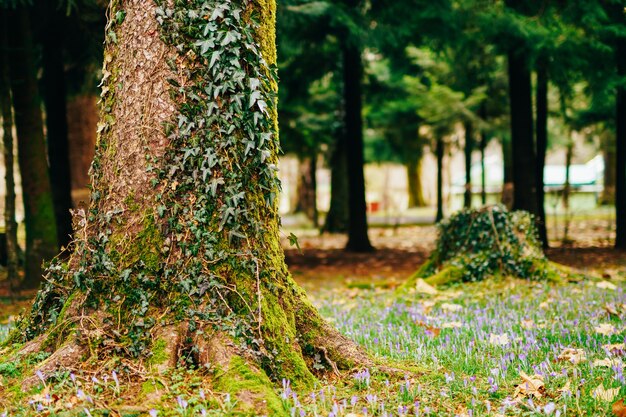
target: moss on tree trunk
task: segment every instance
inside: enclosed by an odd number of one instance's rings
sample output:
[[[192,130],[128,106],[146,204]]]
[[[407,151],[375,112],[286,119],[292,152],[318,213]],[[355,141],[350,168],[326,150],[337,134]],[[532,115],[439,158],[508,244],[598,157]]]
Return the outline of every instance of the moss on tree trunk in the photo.
[[[69,263],[52,265],[47,271],[47,285],[39,292],[31,313],[11,337],[12,342],[28,342],[21,349],[45,348],[53,354],[37,367],[45,373],[64,366],[80,367],[103,363],[113,357],[138,364],[157,374],[176,365],[192,365],[213,390],[232,393],[242,414],[286,415],[286,411],[268,384],[286,377],[298,388],[312,387],[318,373],[335,373],[359,364],[370,366],[374,364],[356,345],[326,324],[288,273],[280,244],[276,169],[278,149],[275,97],[275,4],[273,0],[233,1],[150,2],[133,0],[112,4],[105,51],[101,113],[95,159],[92,168],[92,199],[88,211],[76,216],[77,240]],[[37,381],[31,378],[21,381],[26,386]]]

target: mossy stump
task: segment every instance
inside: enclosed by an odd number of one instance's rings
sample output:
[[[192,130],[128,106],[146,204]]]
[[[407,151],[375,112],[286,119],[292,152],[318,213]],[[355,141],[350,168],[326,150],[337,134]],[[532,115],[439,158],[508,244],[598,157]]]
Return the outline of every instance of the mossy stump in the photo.
[[[438,224],[438,237],[435,249],[425,263],[399,288],[399,292],[410,292],[420,278],[430,285],[439,285],[463,282],[474,282],[496,277],[513,277],[537,281],[559,281],[565,279],[577,279],[577,274],[566,267],[550,262],[545,255],[538,237],[533,216],[523,211],[509,212],[503,205],[494,205],[476,209],[464,209]]]
[[[15,362],[21,371],[10,378],[11,389],[0,385],[0,409],[23,406],[43,375],[51,377],[65,370],[79,372],[115,371],[139,392],[151,391],[128,399],[126,406],[159,407],[159,387],[167,385],[167,376],[181,368],[188,369],[207,391],[229,393],[235,401],[238,415],[288,415],[273,387],[284,378],[300,389],[311,388],[318,378],[337,375],[358,366],[375,366],[374,362],[352,342],[324,321],[289,275],[280,243],[277,198],[280,188],[276,173],[278,142],[276,99],[275,0],[190,0],[181,1],[113,0],[109,9],[96,152],[91,171],[92,194],[89,209],[75,213],[76,240],[69,262],[54,261],[46,270],[45,284],[36,297],[31,312],[21,321],[0,352],[0,364]],[[36,362],[28,358],[44,352]]]

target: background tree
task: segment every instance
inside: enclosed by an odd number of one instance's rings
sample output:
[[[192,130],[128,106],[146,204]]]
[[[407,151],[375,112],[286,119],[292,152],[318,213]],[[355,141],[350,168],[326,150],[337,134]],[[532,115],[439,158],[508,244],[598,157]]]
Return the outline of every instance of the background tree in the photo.
[[[17,135],[18,159],[22,183],[26,231],[25,275],[21,285],[26,288],[35,288],[39,285],[42,271],[41,267],[42,261],[51,259],[57,252],[58,245],[56,225],[45,147],[40,97],[36,75],[35,51],[30,17],[28,7],[18,7],[13,10],[6,10],[8,25],[9,50],[6,58],[9,63],[13,104]]]

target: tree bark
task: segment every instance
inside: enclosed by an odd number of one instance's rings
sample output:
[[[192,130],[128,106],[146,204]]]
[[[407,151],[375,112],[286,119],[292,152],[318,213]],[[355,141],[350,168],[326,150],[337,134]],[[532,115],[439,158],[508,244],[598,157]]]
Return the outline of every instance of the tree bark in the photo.
[[[343,58],[343,75],[345,114],[345,124],[349,196],[349,211],[348,242],[345,249],[353,252],[369,252],[374,249],[369,241],[366,206],[364,170],[363,131],[362,110],[362,88],[363,66],[360,47],[349,40],[345,40],[342,50]]]
[[[472,195],[471,172],[472,157],[473,145],[474,140],[473,137],[474,133],[473,124],[470,122],[464,122],[465,138],[464,150],[465,162],[465,179],[464,202],[464,208],[470,208],[472,204]]]
[[[615,204],[616,163],[616,160],[615,137],[606,131],[602,136],[602,149],[604,162],[603,189],[600,200],[602,205]]]
[[[303,213],[312,221],[315,228],[319,227],[317,204],[316,200],[317,196],[317,183],[316,179],[317,169],[317,155],[313,155],[310,157],[299,160],[300,170],[298,185],[298,200],[295,211],[297,213]]]
[[[436,149],[437,171],[437,203],[436,222],[440,222],[444,218],[443,207],[443,161],[445,149],[445,145],[442,137],[437,135],[436,142]]]
[[[66,267],[56,262],[48,271],[46,284],[37,296],[30,316],[12,338],[33,339],[21,350],[45,347],[53,354],[37,368],[46,374],[61,366],[88,367],[82,356],[89,355],[99,364],[113,356],[140,362],[146,371],[158,374],[178,363],[192,363],[197,370],[209,365],[214,372],[198,371],[196,375],[214,391],[230,393],[236,400],[237,414],[289,415],[270,386],[284,377],[300,388],[312,387],[317,375],[335,373],[353,366],[374,366],[371,359],[323,320],[288,273],[280,244],[276,169],[278,146],[275,100],[277,83],[271,68],[275,63],[275,1],[230,3],[228,8],[212,3],[209,9],[197,9],[189,2],[155,4],[141,0],[124,1],[124,19],[111,20],[106,46],[99,135],[92,171],[92,198],[88,212],[74,219],[79,225],[76,247]],[[37,377],[23,380],[22,388],[37,382]],[[157,346],[164,354],[149,359]],[[119,16],[115,2],[109,16]],[[50,332],[62,328],[70,329],[50,336]]]
[[[89,184],[89,169],[93,160],[95,147],[98,118],[97,97],[92,95],[83,95],[74,97],[69,100],[67,108],[68,120],[68,139],[70,146],[70,159],[72,164],[71,175],[72,190],[84,190]]]
[[[12,111],[9,70],[7,56],[8,46],[7,17],[4,11],[0,10],[0,21],[1,25],[0,34],[0,107],[3,131],[3,151],[5,171],[5,207],[4,211],[7,265],[7,277],[12,293],[19,288],[18,261],[18,255],[17,226],[15,214],[15,204],[16,196],[15,192],[14,163],[13,118]]]
[[[422,156],[421,154],[416,158],[412,158],[405,164],[407,173],[407,178],[409,202],[408,204],[409,208],[420,207],[425,207],[426,204],[422,188],[421,175],[421,164]]]
[[[42,39],[42,63],[43,69],[42,84],[43,100],[45,104],[48,160],[59,246],[67,248],[72,239],[72,220],[70,211],[72,207],[71,182],[68,133],[66,88],[62,46],[64,35],[64,15],[59,10],[58,6],[52,2],[46,2],[40,11],[45,14],[41,20],[44,24]]]
[[[517,210],[525,210],[537,216],[536,181],[536,169],[535,146],[533,136],[533,127],[531,73],[523,48],[513,46],[508,54],[509,93],[511,114],[511,130],[513,173],[513,208]]]
[[[323,232],[334,233],[344,233],[348,231],[349,215],[347,168],[347,159],[345,145],[345,135],[342,131],[337,137],[334,149],[330,160],[331,176],[331,187],[330,206],[324,223]]]
[[[27,8],[21,7],[11,11],[7,11],[10,49],[9,60],[12,93],[18,148],[18,159],[22,183],[26,230],[25,276],[21,286],[25,288],[35,288],[40,284],[42,269],[42,261],[49,260],[56,254],[58,241],[52,196],[46,157],[41,106],[37,82],[33,42],[29,16]]]
[[[615,165],[616,169],[615,194],[616,222],[616,234],[615,247],[621,249],[626,249],[626,88],[621,82],[617,88],[616,111],[615,118],[616,130],[616,161]],[[620,37],[617,41],[615,52],[617,71],[618,76],[623,80],[626,76],[626,38]],[[619,22],[624,22],[623,9],[616,5],[617,10],[616,13],[619,18]]]
[[[544,59],[540,59],[537,65],[536,106],[536,153],[537,157],[536,162],[536,187],[537,211],[536,224],[538,231],[540,240],[544,248],[549,247],[546,224],[544,178],[544,172],[546,153],[548,141],[548,69],[547,64]]]
[[[481,132],[480,148],[481,168],[481,203],[483,206],[487,204],[486,181],[485,153],[485,151],[487,144],[487,136],[485,132]]]

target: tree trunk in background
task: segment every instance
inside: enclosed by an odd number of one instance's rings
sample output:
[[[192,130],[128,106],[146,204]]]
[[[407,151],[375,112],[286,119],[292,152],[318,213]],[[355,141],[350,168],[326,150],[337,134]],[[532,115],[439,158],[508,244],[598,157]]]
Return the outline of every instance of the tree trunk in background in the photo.
[[[615,197],[616,215],[616,239],[615,244],[616,248],[626,249],[626,87],[621,83],[617,89],[616,112],[616,165]],[[626,78],[626,38],[618,38],[616,51],[617,73],[622,79]],[[620,22],[624,22],[623,9],[618,7],[617,14]]]
[[[487,136],[485,132],[481,132],[480,148],[481,168],[481,203],[483,206],[487,204],[486,179],[485,153],[485,151],[487,144]]]
[[[60,247],[67,247],[72,239],[72,220],[70,211],[72,207],[71,182],[68,135],[66,88],[62,47],[64,35],[64,16],[56,3],[48,1],[40,10],[45,14],[41,20],[44,24],[42,39],[42,63],[43,67],[42,92],[46,113],[47,146],[50,177],[55,213],[58,240]]]
[[[229,3],[231,7],[217,10],[193,9],[195,2],[173,2],[171,12],[158,8],[153,1],[128,0],[124,2],[125,19],[110,21],[110,30],[116,32],[116,42],[107,37],[102,98],[102,113],[92,176],[93,191],[89,211],[77,233],[76,247],[66,267],[54,263],[25,323],[14,338],[32,339],[29,349],[39,351],[44,340],[52,355],[36,367],[47,376],[60,367],[82,368],[86,351],[102,363],[115,356],[129,364],[127,382],[138,390],[147,377],[167,378],[178,365],[190,364],[188,371],[212,392],[229,392],[236,404],[232,414],[289,416],[271,384],[284,378],[302,389],[313,388],[317,374],[325,376],[358,366],[369,367],[374,363],[352,342],[326,323],[288,273],[280,243],[278,205],[279,184],[275,170],[279,150],[275,101],[277,84],[270,67],[276,64],[274,25],[275,1]],[[56,324],[79,318],[82,331],[59,332]],[[240,106],[240,96],[256,90],[252,106]],[[212,117],[207,111],[217,105],[231,110]],[[187,27],[206,27],[207,20],[219,29],[187,31]],[[234,39],[225,45],[223,28],[226,24]],[[38,379],[26,376],[21,389]],[[143,377],[133,377],[135,361]],[[204,52],[197,45],[203,41],[211,46]],[[108,16],[118,16],[115,1]],[[229,136],[214,134],[233,127]],[[209,64],[215,50],[222,55]],[[144,406],[145,397],[131,399]],[[178,69],[172,69],[167,62],[178,62]],[[213,101],[213,89],[222,93]],[[159,356],[150,356],[158,346]],[[203,368],[210,363],[212,373]]]
[[[88,201],[89,169],[93,160],[95,148],[98,118],[97,97],[90,95],[83,95],[70,98],[67,104],[68,124],[68,139],[70,146],[70,160],[72,161],[71,178],[72,189],[79,200]]]
[[[512,47],[508,54],[509,91],[511,118],[512,157],[513,167],[513,208],[517,210],[525,210],[534,215],[538,215],[536,192],[536,169],[535,146],[533,136],[533,116],[531,74],[524,48]]]
[[[362,90],[363,64],[359,47],[346,39],[342,47],[343,59],[343,75],[345,114],[346,149],[349,192],[349,221],[347,250],[354,252],[369,252],[374,249],[369,241],[366,206],[364,171],[363,128],[362,113]]]
[[[23,7],[7,12],[10,48],[9,61],[13,102],[18,148],[18,159],[22,183],[26,230],[25,276],[21,286],[25,288],[36,288],[39,284],[42,272],[41,265],[44,260],[49,260],[57,254],[58,243],[54,208],[46,158],[46,149],[44,139],[41,106],[36,75],[33,41],[28,11]]]
[[[344,132],[340,132],[336,139],[335,148],[330,159],[331,179],[331,184],[330,205],[323,228],[323,232],[334,233],[344,233],[348,231],[349,215],[348,189],[347,170],[347,159],[345,147],[345,136]]]
[[[318,214],[316,198],[317,194],[317,183],[316,179],[317,169],[317,155],[313,155],[313,156],[299,160],[298,196],[298,200],[295,210],[296,213],[303,213],[312,221],[315,228],[319,227],[318,220]]]
[[[16,206],[15,202],[16,198],[15,192],[14,163],[13,118],[11,100],[9,68],[7,58],[8,45],[7,20],[5,12],[0,9],[0,107],[3,131],[3,151],[5,171],[5,207],[4,212],[7,260],[7,277],[11,292],[15,292],[19,286],[18,263],[17,225],[15,216]]]
[[[465,179],[464,202],[464,208],[470,208],[472,205],[472,192],[471,173],[472,155],[474,139],[474,133],[473,124],[470,122],[464,122],[465,138],[464,150],[465,162]]]
[[[505,134],[502,138],[502,144],[503,176],[503,181],[505,184],[513,182],[513,164],[512,145],[510,136]]]
[[[421,178],[421,167],[422,155],[420,154],[418,158],[410,159],[405,165],[407,173],[408,194],[409,200],[409,208],[420,207],[425,207],[426,205],[425,199],[423,194]]]
[[[544,59],[540,59],[537,64],[536,104],[536,186],[537,212],[536,223],[538,230],[540,240],[544,248],[549,247],[546,223],[544,181],[544,172],[545,162],[548,140],[548,69],[547,64]]]
[[[436,149],[437,171],[437,205],[436,222],[442,221],[444,217],[443,210],[443,161],[445,149],[443,138],[439,135],[436,139]]]
[[[601,143],[602,141],[602,148],[605,170],[604,168],[603,185],[603,190],[600,199],[600,203],[604,205],[611,204],[615,204],[615,194],[616,172],[616,151],[615,136],[614,136],[606,132],[602,136]]]

